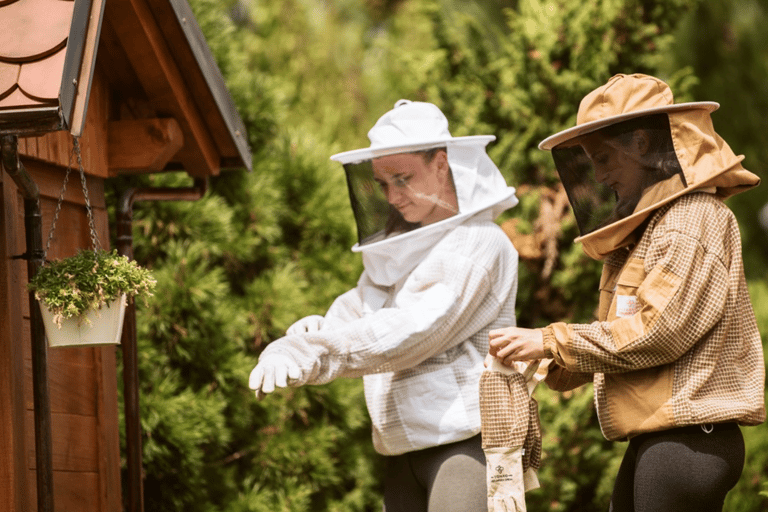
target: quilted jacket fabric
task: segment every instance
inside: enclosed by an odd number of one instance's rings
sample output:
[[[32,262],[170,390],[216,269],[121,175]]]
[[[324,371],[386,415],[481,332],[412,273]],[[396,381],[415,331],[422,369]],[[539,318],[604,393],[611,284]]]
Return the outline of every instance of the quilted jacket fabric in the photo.
[[[599,321],[589,324],[553,324],[543,329],[545,349],[559,365],[551,370],[546,382],[556,389],[570,388],[594,377],[596,407],[604,435],[611,440],[625,439],[641,433],[694,424],[735,421],[743,425],[757,425],[765,420],[764,394],[765,366],[761,342],[744,277],[739,230],[735,216],[716,195],[702,192],[693,192],[665,205],[654,214],[637,244],[614,251],[605,261],[600,288]]]
[[[267,346],[263,354],[280,353],[290,356],[302,369],[302,377],[291,385],[322,384],[340,377],[364,377],[366,401],[373,426],[374,449],[385,455],[394,455],[466,439],[481,432],[478,385],[488,347],[488,331],[515,323],[515,299],[517,288],[517,253],[506,235],[490,218],[489,214],[469,219],[448,233],[427,253],[414,270],[392,286],[375,285],[365,271],[356,287],[337,298],[327,313],[322,329],[315,332],[284,337]]]

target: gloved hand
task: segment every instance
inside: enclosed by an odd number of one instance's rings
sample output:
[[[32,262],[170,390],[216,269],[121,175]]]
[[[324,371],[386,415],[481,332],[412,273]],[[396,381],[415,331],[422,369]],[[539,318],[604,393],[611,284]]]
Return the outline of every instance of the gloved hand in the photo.
[[[288,379],[296,380],[301,377],[301,371],[299,367],[291,357],[283,354],[269,354],[259,358],[257,366],[252,370],[249,380],[249,387],[255,391],[257,398],[261,399],[267,394],[273,392],[276,386],[281,387],[285,387],[289,384]]]
[[[288,328],[286,332],[287,335],[304,334],[302,333],[314,332],[320,330],[324,322],[324,317],[319,315],[311,315],[297,321]]]

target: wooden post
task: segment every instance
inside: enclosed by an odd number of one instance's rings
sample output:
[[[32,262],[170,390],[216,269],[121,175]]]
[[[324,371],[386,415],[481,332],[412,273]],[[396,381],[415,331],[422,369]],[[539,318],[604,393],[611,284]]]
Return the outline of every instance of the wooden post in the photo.
[[[35,427],[35,445],[38,511],[43,512],[54,512],[51,430],[50,417],[50,403],[47,367],[47,347],[42,317],[33,292],[29,292],[30,320],[32,352],[33,392]],[[42,217],[39,200],[39,189],[26,172],[19,159],[18,150],[18,136],[8,135],[2,137],[2,160],[3,166],[15,182],[24,199],[26,252],[25,256],[28,263],[28,279],[33,279],[43,262]]]

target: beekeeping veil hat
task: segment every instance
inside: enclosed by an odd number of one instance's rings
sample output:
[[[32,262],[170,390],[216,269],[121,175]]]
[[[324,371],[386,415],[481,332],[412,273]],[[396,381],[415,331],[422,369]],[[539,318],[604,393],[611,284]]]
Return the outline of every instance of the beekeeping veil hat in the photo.
[[[615,249],[632,244],[637,236],[637,230],[656,209],[682,195],[696,191],[710,192],[725,198],[757,186],[760,178],[740,166],[744,156],[736,156],[728,145],[714,130],[710,114],[720,106],[714,102],[675,103],[669,86],[658,78],[641,74],[626,75],[618,74],[586,96],[580,103],[575,126],[548,137],[540,143],[539,148],[552,151],[554,161],[574,212],[581,235],[576,241],[581,242],[586,253],[595,259],[602,259]]]
[[[376,284],[389,286],[411,271],[444,235],[470,217],[485,215],[492,220],[502,212],[516,204],[515,189],[507,185],[499,170],[487,154],[485,147],[496,138],[490,135],[454,137],[450,134],[446,117],[438,107],[430,103],[400,100],[393,109],[384,114],[369,131],[370,147],[334,154],[331,159],[344,164],[350,197],[358,229],[358,242],[351,250],[362,253],[365,269]],[[401,175],[395,172],[386,178],[374,174],[375,165],[388,156],[409,153],[424,154],[427,162],[431,157],[430,150],[445,150],[450,171],[448,188],[453,196],[449,197],[415,186],[415,179],[405,169]],[[403,216],[408,207],[391,198],[392,204],[387,201],[389,190],[396,188],[418,202],[433,201],[435,206],[444,210],[444,219],[429,224]]]

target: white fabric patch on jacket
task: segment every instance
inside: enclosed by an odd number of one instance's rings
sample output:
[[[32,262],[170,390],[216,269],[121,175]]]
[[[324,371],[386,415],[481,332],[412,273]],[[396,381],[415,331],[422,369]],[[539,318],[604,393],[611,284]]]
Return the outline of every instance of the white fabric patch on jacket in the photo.
[[[624,318],[632,316],[641,310],[641,306],[639,302],[638,297],[625,295],[616,295],[616,316],[619,318]]]

